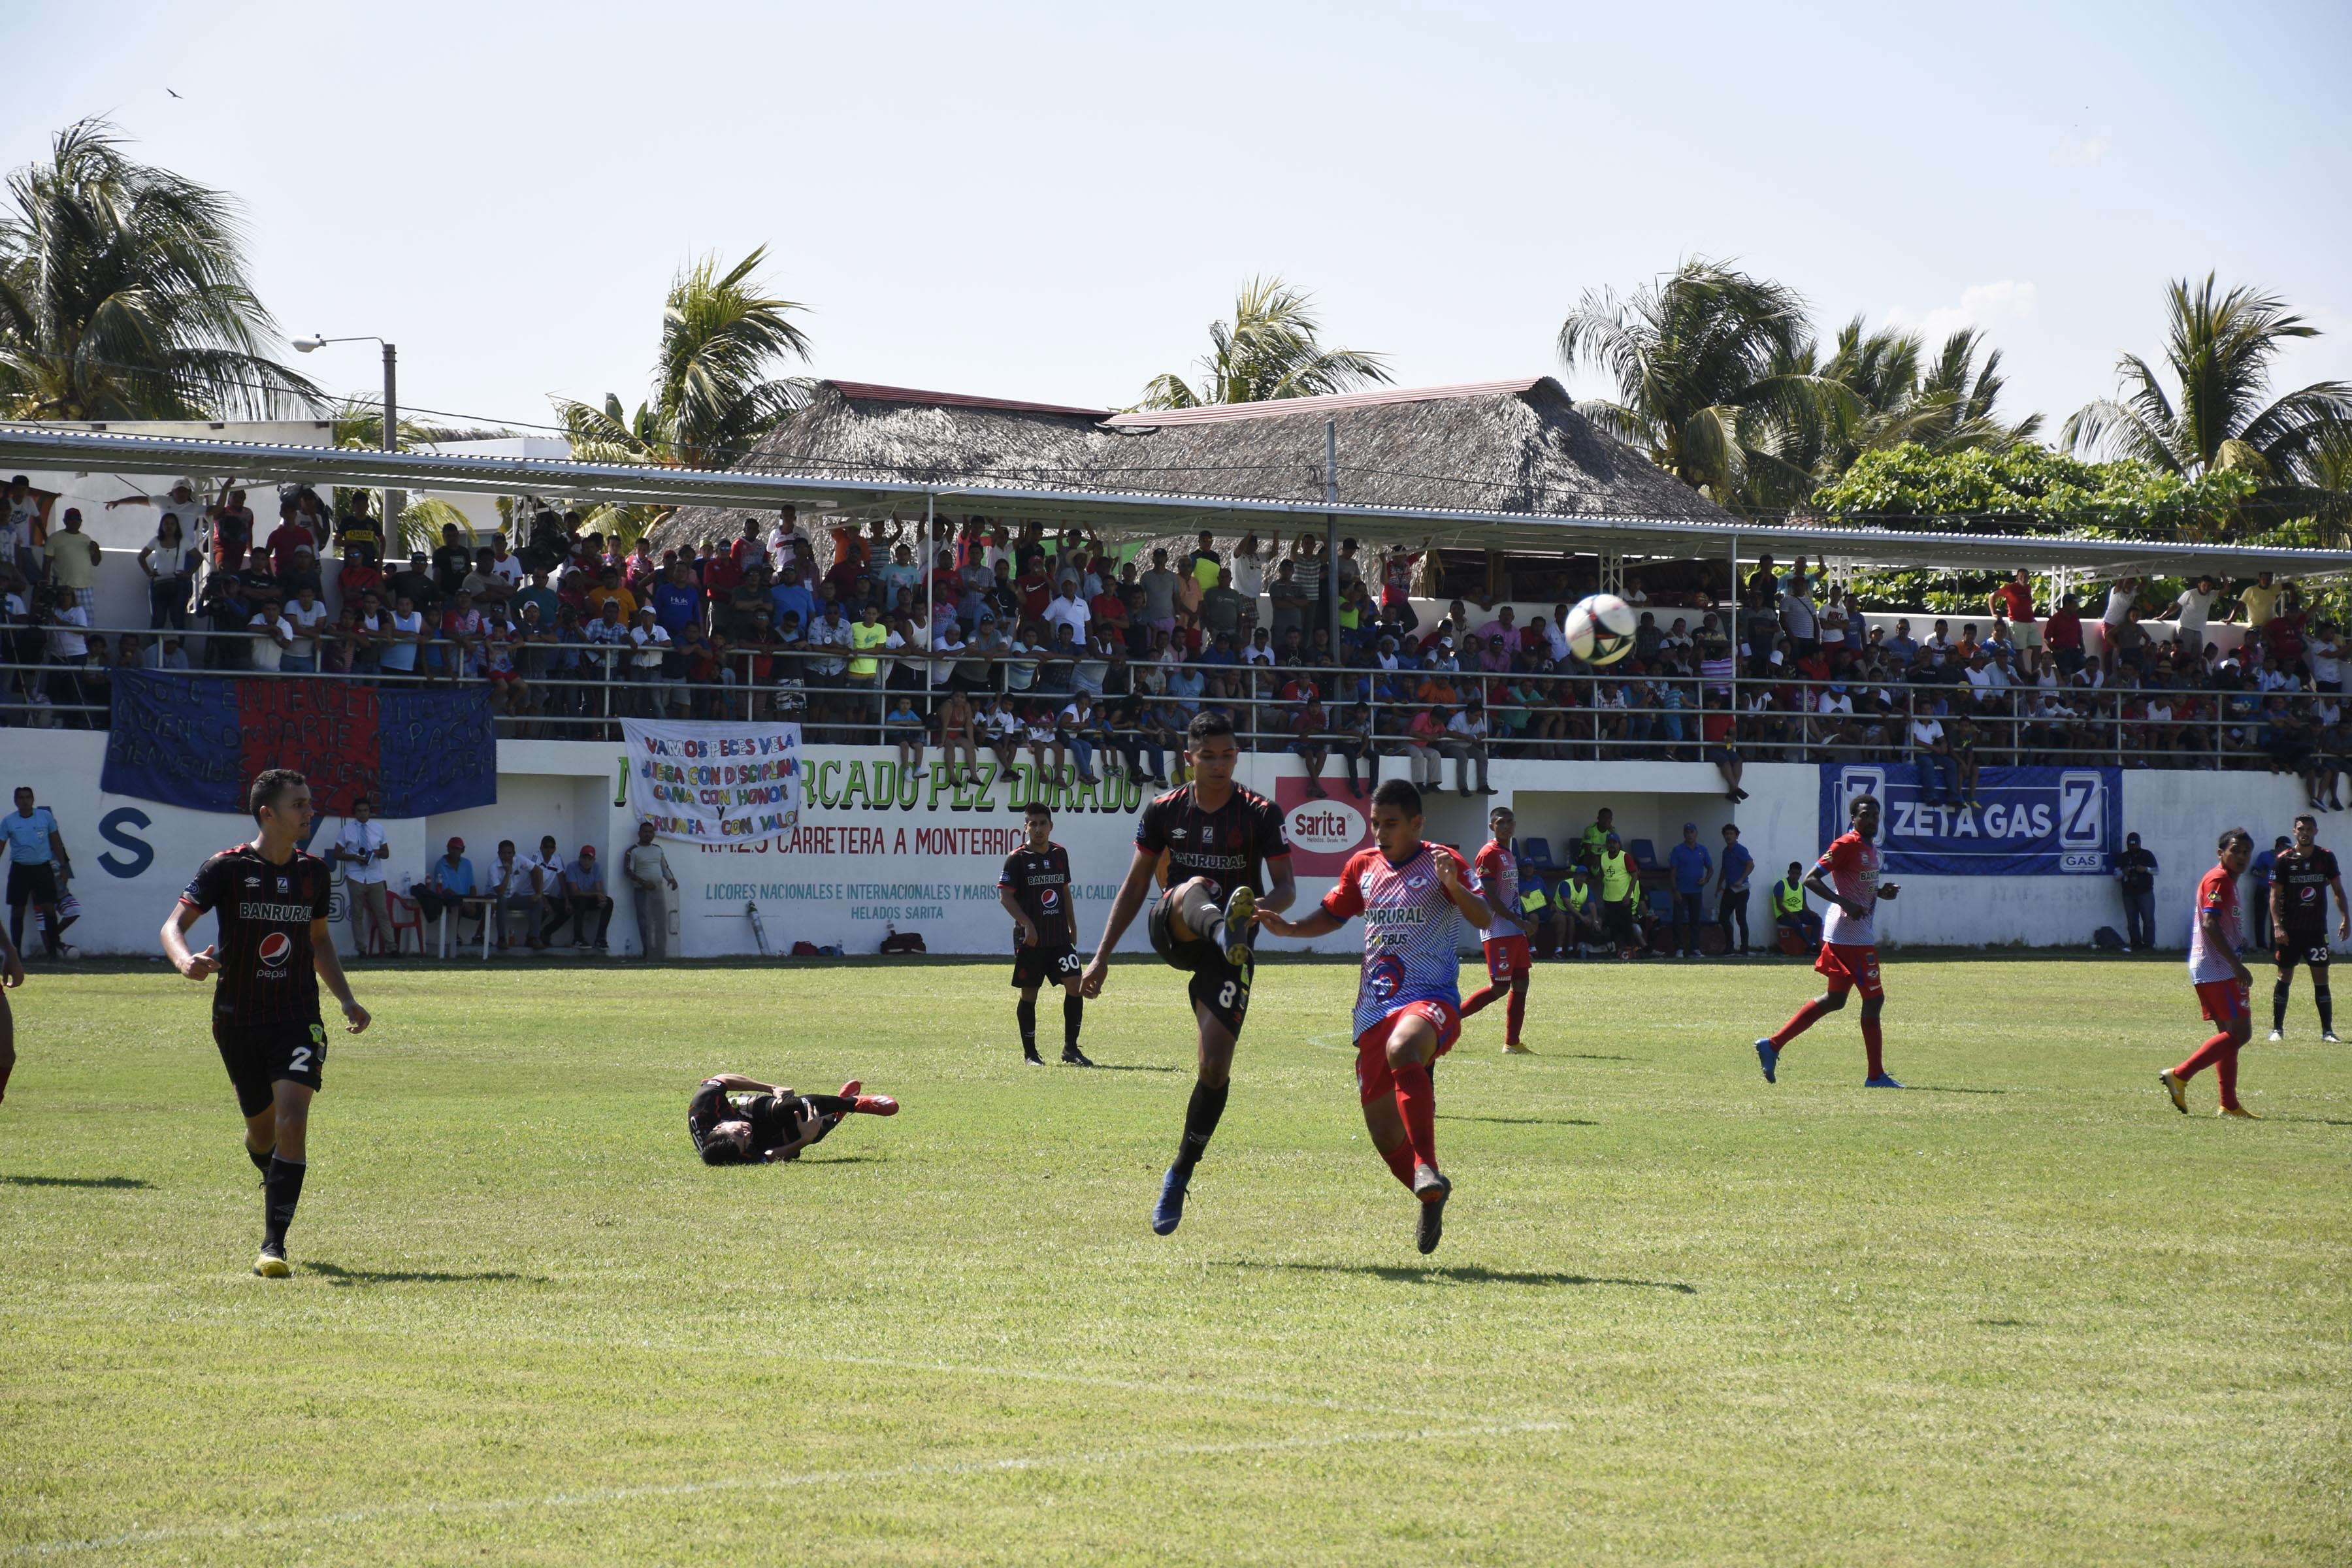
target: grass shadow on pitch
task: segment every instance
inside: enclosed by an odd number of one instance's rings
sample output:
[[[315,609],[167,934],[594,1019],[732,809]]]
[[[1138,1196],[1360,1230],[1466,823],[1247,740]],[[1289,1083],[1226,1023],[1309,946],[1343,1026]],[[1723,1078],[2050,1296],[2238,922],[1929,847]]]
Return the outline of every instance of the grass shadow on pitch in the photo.
[[[2005,1095],[2011,1091],[2001,1089],[1972,1087],[1923,1085],[1915,1083],[1906,1086],[1909,1092],[1983,1095]]]
[[[1438,1112],[1435,1119],[1440,1120],[1515,1125],[1598,1126],[1598,1121],[1583,1119],[1468,1115]]]
[[[1173,1074],[1192,1071],[1195,1069],[1171,1065],[1138,1064],[1121,1064],[1095,1061],[1091,1068],[1083,1070],[1097,1072],[1141,1072],[1163,1074]]]
[[[152,1184],[142,1179],[121,1176],[88,1177],[68,1177],[35,1175],[0,1174],[0,1184],[42,1187],[61,1187],[89,1189],[152,1189]]]
[[[1607,1286],[1659,1289],[1686,1295],[1697,1295],[1697,1288],[1684,1282],[1615,1277],[1592,1277],[1563,1272],[1490,1269],[1482,1266],[1425,1266],[1243,1261],[1236,1260],[1217,1266],[1238,1269],[1362,1275],[1398,1282],[1517,1285],[1552,1287]]]
[[[410,1283],[548,1283],[546,1277],[503,1270],[459,1271],[421,1270],[381,1270],[348,1268],[331,1262],[306,1261],[299,1265],[299,1272],[321,1274],[337,1287]]]

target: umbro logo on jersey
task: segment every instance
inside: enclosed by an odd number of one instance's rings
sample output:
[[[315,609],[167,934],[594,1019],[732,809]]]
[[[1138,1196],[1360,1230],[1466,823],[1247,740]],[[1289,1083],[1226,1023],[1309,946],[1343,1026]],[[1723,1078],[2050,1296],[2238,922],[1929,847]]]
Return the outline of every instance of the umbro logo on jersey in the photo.
[[[248,889],[259,889],[261,879],[257,877],[244,878],[243,886]]]
[[[1176,827],[1170,830],[1170,838],[1174,839],[1183,839],[1187,837],[1189,830],[1182,827]]]

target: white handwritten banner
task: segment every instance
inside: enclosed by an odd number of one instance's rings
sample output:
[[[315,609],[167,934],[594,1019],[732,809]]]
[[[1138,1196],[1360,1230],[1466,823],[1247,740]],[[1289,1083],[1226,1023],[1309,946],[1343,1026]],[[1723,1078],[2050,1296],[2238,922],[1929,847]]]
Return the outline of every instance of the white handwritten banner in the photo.
[[[748,845],[789,835],[797,826],[803,780],[799,724],[745,725],[708,722],[653,722],[624,718],[633,807],[639,821],[652,823],[658,837],[706,844]]]

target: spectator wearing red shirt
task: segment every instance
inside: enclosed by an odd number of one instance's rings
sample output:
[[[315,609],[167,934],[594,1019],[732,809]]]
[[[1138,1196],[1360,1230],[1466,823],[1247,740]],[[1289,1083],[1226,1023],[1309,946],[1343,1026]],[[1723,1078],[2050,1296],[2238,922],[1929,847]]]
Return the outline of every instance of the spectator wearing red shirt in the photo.
[[[1014,590],[1020,596],[1024,618],[1042,621],[1045,611],[1055,598],[1055,582],[1044,568],[1042,555],[1034,553],[1029,557],[1025,569],[1013,584]]]
[[[746,517],[741,520],[741,535],[731,544],[730,553],[739,572],[755,563],[770,563],[767,547],[762,538],[758,522],[753,518]]]
[[[2272,615],[2262,628],[2270,649],[2284,668],[2295,668],[2302,665],[2305,649],[2305,629],[2309,615],[2302,606],[2298,597],[2291,590],[2281,595]]]
[[[2042,643],[2061,673],[2070,677],[2084,666],[2084,636],[2076,596],[2067,593],[2042,628]]]
[[[316,550],[316,539],[310,530],[299,521],[297,506],[290,501],[281,505],[279,524],[269,534],[266,546],[271,555],[271,570],[274,574],[283,576],[294,569],[296,550],[307,544]]]
[[[2019,568],[2011,581],[1997,587],[1989,598],[1989,612],[1995,616],[2006,616],[2014,629],[2034,625],[2032,592],[2026,569]]]
[[[739,556],[731,552],[722,554],[714,554],[702,562],[700,574],[705,598],[710,607],[713,625],[724,625],[731,613],[731,600],[735,590],[740,584],[744,570]]]

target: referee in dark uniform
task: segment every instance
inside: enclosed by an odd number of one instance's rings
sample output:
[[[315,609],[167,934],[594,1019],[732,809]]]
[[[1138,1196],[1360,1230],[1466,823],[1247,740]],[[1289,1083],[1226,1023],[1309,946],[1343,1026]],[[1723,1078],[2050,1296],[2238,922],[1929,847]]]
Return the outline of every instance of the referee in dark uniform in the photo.
[[[336,953],[329,923],[330,876],[324,862],[298,847],[310,835],[313,811],[310,791],[300,773],[272,768],[253,780],[248,803],[257,828],[253,839],[205,860],[160,932],[164,953],[184,976],[200,982],[219,975],[214,991],[213,1034],[247,1122],[246,1150],[265,1178],[265,1237],[253,1272],[265,1278],[289,1277],[284,1239],[299,1203],[307,1167],[307,1115],[311,1098],[321,1087],[327,1040],[318,999],[320,978],[339,1002],[350,1034],[365,1030],[371,1016],[353,998]],[[217,915],[218,939],[201,952],[190,951],[186,934],[207,911]]]

